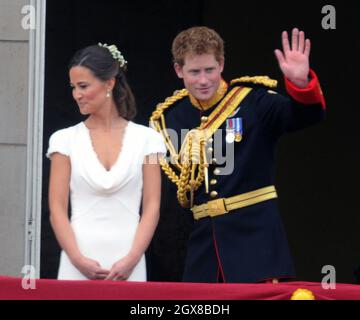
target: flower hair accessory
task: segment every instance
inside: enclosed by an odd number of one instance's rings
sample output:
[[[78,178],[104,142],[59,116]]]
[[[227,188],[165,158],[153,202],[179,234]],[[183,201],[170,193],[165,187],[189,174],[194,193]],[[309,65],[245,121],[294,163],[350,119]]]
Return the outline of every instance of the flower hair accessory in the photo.
[[[124,57],[115,45],[110,45],[110,46],[106,44],[99,43],[98,46],[108,49],[112,55],[114,59],[118,61],[120,65],[120,67],[124,67],[127,63],[127,62]]]

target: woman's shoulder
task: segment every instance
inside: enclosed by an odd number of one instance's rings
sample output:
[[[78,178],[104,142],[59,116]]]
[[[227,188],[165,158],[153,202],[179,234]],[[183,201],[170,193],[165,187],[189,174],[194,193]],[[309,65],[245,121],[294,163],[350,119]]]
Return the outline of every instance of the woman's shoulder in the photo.
[[[74,139],[77,131],[81,128],[82,123],[79,124],[55,131],[51,136],[49,140],[49,147],[46,155],[49,159],[52,153],[60,153],[67,156],[70,156],[72,143],[72,142],[76,140]]]
[[[148,146],[151,145],[157,145],[163,147],[164,143],[164,141],[162,135],[154,129],[153,128],[131,122],[131,126],[133,129],[132,134],[135,138],[136,136],[137,142],[143,141],[142,142],[143,144]]]
[[[50,145],[55,144],[63,144],[70,145],[72,141],[75,141],[75,138],[77,134],[84,124],[82,122],[78,124],[73,126],[64,128],[56,131],[51,135],[49,139],[49,143]]]
[[[166,149],[164,141],[162,135],[153,128],[131,122],[130,124],[133,129],[132,133],[136,140],[137,145],[141,147],[145,156],[152,154],[156,154],[159,153],[164,154],[166,153]]]
[[[160,135],[157,131],[150,127],[144,125],[138,124],[134,122],[129,122],[129,124],[132,128],[137,134],[141,134],[145,137],[151,136],[151,137],[155,136]]]
[[[70,137],[74,134],[83,126],[83,122],[81,122],[76,125],[60,129],[54,132],[51,136],[51,138],[55,137],[57,138],[61,138],[61,137],[65,138],[69,138]]]

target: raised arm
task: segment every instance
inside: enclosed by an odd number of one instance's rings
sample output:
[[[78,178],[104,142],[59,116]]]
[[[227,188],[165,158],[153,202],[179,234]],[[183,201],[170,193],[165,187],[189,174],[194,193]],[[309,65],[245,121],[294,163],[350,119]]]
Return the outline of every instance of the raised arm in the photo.
[[[296,28],[292,32],[291,45],[288,34],[285,30],[282,35],[282,41],[283,51],[279,50],[280,49],[275,50],[275,54],[278,61],[280,67],[285,77],[289,80],[299,88],[306,88],[309,83],[309,79],[310,65],[309,60],[311,49],[311,44],[310,40],[305,38],[305,33]]]

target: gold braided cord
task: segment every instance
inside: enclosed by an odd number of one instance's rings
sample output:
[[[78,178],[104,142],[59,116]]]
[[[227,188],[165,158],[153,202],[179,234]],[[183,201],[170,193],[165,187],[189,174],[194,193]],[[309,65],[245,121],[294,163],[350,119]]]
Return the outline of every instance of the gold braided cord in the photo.
[[[193,207],[194,192],[198,190],[206,179],[206,190],[208,190],[208,170],[209,166],[206,155],[206,142],[215,132],[226,119],[252,90],[251,88],[234,88],[226,97],[209,117],[208,121],[199,128],[191,130],[187,135],[181,147],[179,154],[176,152],[166,128],[165,118],[163,112],[173,104],[189,95],[188,91],[184,90],[176,92],[173,97],[169,98],[163,103],[158,105],[150,120],[154,128],[163,136],[166,145],[171,157],[171,164],[180,171],[180,175],[177,174],[166,160],[160,162],[162,169],[171,181],[177,185],[178,190],[177,195],[179,203],[185,208]],[[190,193],[190,201],[187,194]]]
[[[202,185],[205,179],[205,172],[209,166],[207,163],[205,145],[205,141],[203,138],[200,142],[199,146],[199,150],[196,150],[196,154],[192,161],[193,164],[192,169],[191,181],[189,182],[191,195],[191,208],[193,205],[193,198],[194,192],[198,190]],[[195,179],[195,175],[197,169],[197,176]],[[192,152],[194,152],[193,149]]]
[[[171,168],[167,162],[163,159],[164,160],[160,162],[160,164],[162,167],[164,172],[167,174],[171,181],[173,181],[176,174]],[[167,150],[169,150],[174,147],[173,146],[170,139],[170,143],[164,136],[164,140]],[[153,122],[153,126],[156,131],[160,132],[162,131],[161,128],[160,124],[157,122]],[[171,160],[171,162],[177,164],[178,162],[178,158],[177,154],[175,159],[173,156]],[[181,170],[180,166],[177,166],[179,170]],[[175,154],[176,154],[175,151],[173,151]]]
[[[183,164],[183,175],[180,179],[181,186],[178,186],[178,198],[180,203],[183,207],[188,208],[193,206],[194,194],[201,186],[205,179],[205,171],[208,167],[206,156],[204,133],[203,130],[193,129],[188,133],[186,137],[180,153],[181,161]],[[190,193],[190,202],[188,199],[187,193]]]
[[[195,189],[198,190],[201,186],[205,179],[205,171],[208,169],[209,165],[207,162],[206,155],[205,144],[205,140],[202,140],[200,143],[200,150],[201,148],[200,155],[200,160],[198,176],[195,182]]]
[[[170,106],[174,104],[178,101],[189,95],[188,91],[185,89],[178,91],[174,92],[173,96],[166,99],[165,102],[158,104],[157,108],[153,113],[150,119],[150,122],[153,123],[154,128],[163,136],[166,146],[170,153],[171,159],[174,164],[179,171],[181,171],[182,167],[178,160],[178,155],[174,146],[166,129],[164,113]]]
[[[168,177],[170,181],[177,185],[179,184],[180,179],[178,176],[170,166],[165,159],[161,159],[160,162],[161,167],[164,172]]]
[[[178,101],[189,95],[189,93],[186,89],[182,89],[184,90],[176,91],[173,96],[166,99],[164,103],[160,103],[157,107],[157,108],[153,113],[151,119],[153,121],[158,121],[165,110],[166,110],[172,105]]]
[[[180,160],[180,156],[176,151],[166,127],[164,112],[172,105],[178,101],[189,95],[188,90],[182,90],[174,93],[173,97],[167,98],[165,102],[158,105],[150,120],[156,130],[163,136],[166,146],[170,153],[171,158],[171,162],[180,172],[180,176],[174,171],[168,162],[164,158],[160,163],[162,169],[171,181],[177,185],[178,189],[177,197],[180,203],[183,207],[188,208],[193,204],[189,201],[187,193],[196,191],[202,184],[204,174],[202,170],[203,166],[199,167],[197,178],[195,180],[195,172],[197,168],[197,165],[193,166],[192,157],[193,152],[192,150],[193,144],[191,134],[186,139],[181,149],[186,151],[182,153],[181,162]]]
[[[183,155],[182,163],[183,163],[181,172],[180,176],[180,180],[178,183],[178,190],[177,195],[179,203],[185,208],[187,208],[191,207],[191,204],[187,196],[187,192],[191,190],[191,188],[189,182],[191,175],[191,169],[192,165],[190,160],[190,156],[192,147],[192,139],[190,136],[187,141],[188,141],[186,151]]]
[[[249,83],[253,84],[262,85],[264,86],[272,89],[277,88],[278,84],[278,81],[272,79],[267,76],[257,76],[253,77],[245,76],[231,81],[231,85],[238,84],[240,83],[241,84]]]
[[[192,140],[192,147],[190,151],[191,153],[191,162],[197,166],[193,166],[192,178],[191,182],[191,186],[194,191],[197,191],[203,183],[205,176],[205,170],[207,159],[203,156],[206,155],[206,149],[205,151],[206,145],[204,135],[205,134],[203,130],[193,129],[195,130],[190,131],[188,135]],[[195,180],[195,172],[198,168],[198,174]]]
[[[161,126],[159,127],[165,140],[165,142],[166,146],[170,153],[171,159],[171,163],[174,164],[179,171],[181,170],[181,165],[179,162],[179,157],[174,147],[169,134],[168,133],[166,126],[165,119],[164,115],[161,115],[161,119],[160,117],[162,128]]]

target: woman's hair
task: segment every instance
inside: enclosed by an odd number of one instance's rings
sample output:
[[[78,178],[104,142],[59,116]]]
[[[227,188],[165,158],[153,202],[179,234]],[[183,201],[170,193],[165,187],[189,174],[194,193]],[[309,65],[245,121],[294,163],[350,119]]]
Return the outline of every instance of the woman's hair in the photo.
[[[85,48],[75,53],[69,64],[69,70],[74,67],[79,66],[89,69],[95,77],[102,81],[107,81],[115,78],[116,82],[113,91],[113,96],[119,115],[129,121],[133,119],[136,116],[137,110],[135,99],[131,89],[127,81],[125,73],[126,71],[126,66],[121,67],[119,61],[115,59],[109,49],[98,45],[94,45]]]
[[[192,55],[213,54],[218,62],[224,59],[224,41],[217,32],[207,27],[194,27],[181,32],[173,42],[172,48],[172,52],[174,63],[178,63],[180,66],[184,66],[185,62],[185,56],[188,54]]]

